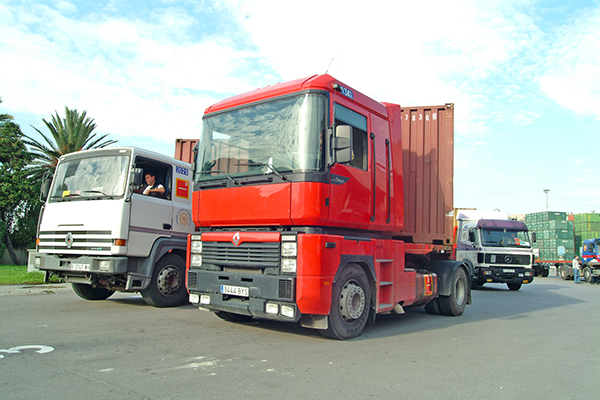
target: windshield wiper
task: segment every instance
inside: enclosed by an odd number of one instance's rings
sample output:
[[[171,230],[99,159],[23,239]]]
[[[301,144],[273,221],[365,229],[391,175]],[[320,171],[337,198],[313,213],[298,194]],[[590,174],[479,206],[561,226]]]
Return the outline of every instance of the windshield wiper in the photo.
[[[273,173],[283,180],[287,180],[287,177],[281,173],[276,169],[276,167],[271,164],[265,163],[255,162],[251,162],[253,163],[245,163],[235,164],[237,165],[258,166],[267,166],[267,168],[271,171],[267,171],[266,174],[271,173]]]
[[[109,195],[101,191],[95,190],[87,190],[82,193],[93,193],[100,194],[109,198],[109,199],[113,199],[113,196],[111,195]]]
[[[203,174],[221,173],[224,176],[230,181],[234,184],[238,186],[239,182],[228,175],[225,171],[219,170],[210,170],[208,171],[201,171],[198,173]]]

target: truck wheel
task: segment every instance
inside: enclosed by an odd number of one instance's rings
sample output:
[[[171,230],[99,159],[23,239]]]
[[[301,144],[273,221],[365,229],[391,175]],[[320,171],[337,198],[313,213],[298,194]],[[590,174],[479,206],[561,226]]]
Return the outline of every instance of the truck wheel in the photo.
[[[584,281],[589,282],[590,282],[591,276],[592,275],[591,270],[590,268],[586,266],[583,270],[583,277]]]
[[[362,332],[367,322],[371,301],[371,293],[368,279],[366,274],[362,268],[356,264],[349,264],[343,270],[333,287],[331,310],[328,316],[328,329],[319,331],[326,337],[343,340],[353,338],[359,336]]]
[[[508,288],[512,291],[517,291],[521,288],[522,284],[520,283],[507,283]]]
[[[463,268],[458,268],[454,273],[452,280],[452,290],[450,296],[439,296],[439,303],[441,312],[443,315],[454,316],[460,316],[465,310],[469,293],[469,284],[466,273]]]
[[[560,274],[562,280],[567,280],[567,274],[565,270],[562,266],[559,266],[560,270],[559,274]]]
[[[104,288],[95,288],[91,285],[79,283],[71,283],[74,292],[80,297],[87,300],[104,300],[108,298],[114,294],[115,291]]]
[[[217,311],[219,312],[215,312],[215,315],[222,319],[226,321],[233,322],[245,322],[249,321],[253,318],[252,316],[237,314],[232,313],[223,311]]]
[[[185,285],[185,262],[180,256],[171,253],[162,257],[154,266],[151,282],[147,288],[142,290],[141,294],[145,302],[150,305],[157,307],[171,307],[180,305],[187,297],[187,291]]]

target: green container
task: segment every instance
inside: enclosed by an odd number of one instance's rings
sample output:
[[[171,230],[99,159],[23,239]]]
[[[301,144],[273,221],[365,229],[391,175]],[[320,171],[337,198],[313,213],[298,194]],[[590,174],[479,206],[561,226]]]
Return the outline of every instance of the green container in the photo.
[[[544,221],[561,221],[566,220],[566,212],[555,212],[545,211],[547,212],[542,212],[542,215],[541,220]]]

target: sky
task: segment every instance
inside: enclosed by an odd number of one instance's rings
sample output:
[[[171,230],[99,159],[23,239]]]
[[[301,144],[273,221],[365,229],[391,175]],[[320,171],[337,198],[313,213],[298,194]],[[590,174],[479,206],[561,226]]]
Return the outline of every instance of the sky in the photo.
[[[32,126],[46,132],[42,119],[50,120],[57,111],[62,118],[66,107],[87,112],[97,125],[95,133],[106,134],[123,146],[137,146],[173,156],[175,138],[199,139],[202,114],[207,106],[229,97],[270,85],[326,72],[376,100],[410,106],[455,104],[454,206],[487,210],[498,209],[507,214],[523,214],[548,210],[572,213],[600,212],[600,37],[600,1],[476,0],[431,1],[381,0],[364,1],[310,0],[285,3],[278,0],[37,0],[0,0],[0,113],[12,114],[24,133],[41,140]]]

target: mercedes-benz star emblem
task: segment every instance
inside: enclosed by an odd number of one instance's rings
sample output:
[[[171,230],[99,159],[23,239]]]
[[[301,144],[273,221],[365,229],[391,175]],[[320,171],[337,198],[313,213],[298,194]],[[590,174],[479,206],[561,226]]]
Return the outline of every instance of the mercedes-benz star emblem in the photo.
[[[508,255],[507,254],[504,258],[505,263],[507,264],[511,264],[512,262],[512,256]]]

